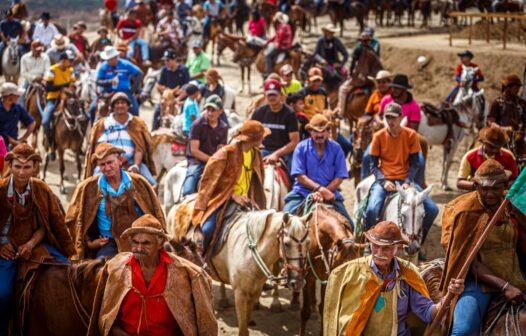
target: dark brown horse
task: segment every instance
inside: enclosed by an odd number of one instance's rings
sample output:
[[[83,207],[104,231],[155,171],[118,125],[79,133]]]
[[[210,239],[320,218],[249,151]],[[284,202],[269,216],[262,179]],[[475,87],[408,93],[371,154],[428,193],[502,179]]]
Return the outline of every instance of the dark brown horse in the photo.
[[[59,158],[60,178],[60,192],[65,195],[64,179],[65,165],[64,159],[65,150],[68,149],[74,152],[76,161],[79,182],[81,179],[82,166],[80,157],[82,144],[86,133],[89,120],[74,90],[64,89],[61,94],[60,101],[57,105],[55,113],[53,134],[54,142],[51,147],[52,151],[56,150]],[[44,180],[46,175],[48,165],[50,158],[47,153],[45,160],[43,175]]]
[[[420,10],[422,14],[422,21],[421,28],[429,28],[429,22],[431,18],[432,9],[431,0],[412,0],[411,6],[410,6],[408,14],[408,26],[415,27],[415,16],[417,11]]]
[[[43,86],[38,82],[34,82],[28,89],[26,94],[25,105],[26,109],[29,113],[35,120],[36,125],[32,135],[31,146],[34,148],[38,148],[38,136],[42,120],[42,116],[45,105],[45,90]]]
[[[16,4],[11,8],[14,18],[18,19],[19,20],[25,20],[27,19],[29,15],[26,4],[21,2]]]
[[[232,34],[228,34],[221,31],[218,36],[217,39],[217,64],[219,67],[220,63],[220,58],[222,54],[225,49],[229,49],[235,52],[236,48],[236,43],[240,41],[244,41],[246,39],[242,36],[237,36]]]
[[[248,45],[244,40],[238,40],[235,45],[235,49],[233,57],[233,62],[238,64],[241,70],[241,79],[242,83],[239,92],[244,92],[245,82],[248,86],[248,93],[251,94],[251,66],[255,61],[261,49],[257,47]],[[245,81],[245,73],[246,74],[246,83]]]
[[[344,19],[356,18],[357,21],[360,27],[359,32],[363,31],[365,25],[364,20],[367,14],[368,10],[367,6],[360,2],[352,2],[349,9],[350,10],[346,10],[344,5],[338,3],[334,1],[329,2],[328,12],[332,22],[334,26],[340,25],[340,37],[343,37],[344,25]]]
[[[308,212],[310,216],[307,226],[308,226],[310,244],[308,252],[308,272],[306,276],[306,284],[303,289],[303,300],[301,310],[301,320],[300,335],[305,335],[306,329],[306,325],[316,304],[316,282],[320,280],[321,286],[321,299],[324,298],[326,285],[330,272],[335,268],[343,263],[360,257],[361,251],[366,245],[355,243],[351,227],[347,219],[330,206],[320,203],[312,203]],[[318,307],[320,315],[323,316],[324,303],[322,299]],[[292,304],[299,302],[299,293],[294,293]]]
[[[352,131],[354,135],[353,142],[353,149],[351,159],[351,163],[350,172],[351,178],[354,178],[354,185],[357,186],[361,180],[361,172],[363,155],[371,141],[374,133],[382,127],[380,120],[372,118],[361,117]]]

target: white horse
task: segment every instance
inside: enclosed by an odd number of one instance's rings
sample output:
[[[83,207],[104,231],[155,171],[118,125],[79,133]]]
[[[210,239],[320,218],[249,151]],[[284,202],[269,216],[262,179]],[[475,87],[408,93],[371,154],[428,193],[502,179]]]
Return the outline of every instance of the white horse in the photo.
[[[97,70],[90,68],[87,62],[84,66],[84,71],[80,73],[80,79],[77,84],[78,95],[81,101],[89,103],[89,102],[97,100],[97,83],[96,85]]]
[[[18,85],[18,83],[20,72],[20,60],[21,56],[19,52],[18,46],[18,42],[19,38],[18,37],[14,38],[9,38],[7,45],[3,52],[1,65],[3,74],[6,82],[10,82],[14,83]]]
[[[153,106],[154,104],[152,100],[152,93],[154,88],[160,77],[160,75],[161,69],[155,70],[152,68],[148,68],[148,70],[144,78],[143,83],[143,87],[140,94],[140,98],[141,102],[145,102],[148,101]]]
[[[477,93],[472,88],[476,74],[479,70],[479,68],[462,65],[462,70],[459,90],[453,101],[452,105],[463,110],[462,112],[469,113],[473,111],[473,115],[476,119],[474,120],[478,128],[484,127],[485,123],[485,118],[484,93],[484,89],[480,89]]]
[[[396,182],[397,194],[387,198],[382,211],[381,221],[388,220],[398,224],[403,233],[409,238],[410,245],[403,248],[410,261],[416,262],[416,258],[421,247],[423,235],[423,220],[425,213],[423,201],[428,196],[431,191],[433,186],[429,185],[426,189],[420,192],[412,185],[405,190]],[[364,228],[365,213],[364,203],[375,180],[374,174],[369,176],[360,182],[356,188],[356,192],[354,208],[354,214],[356,217],[358,213],[363,212],[361,218],[355,217],[355,225]]]
[[[251,318],[252,308],[259,298],[264,284],[268,279],[275,283],[283,284],[294,290],[301,290],[304,284],[305,266],[305,261],[308,245],[308,233],[304,219],[284,213],[265,210],[265,211],[242,212],[232,225],[225,242],[217,254],[211,257],[210,263],[211,275],[217,281],[231,285],[234,295],[235,305],[239,331],[239,335],[248,336],[248,323]],[[168,232],[178,238],[175,234],[179,229],[173,225],[181,225],[180,221],[176,223],[175,216],[179,205],[175,205],[170,212],[167,218],[167,224]],[[284,262],[282,272],[284,276],[276,276],[271,270],[281,257]],[[227,302],[224,289],[221,290],[221,302]]]

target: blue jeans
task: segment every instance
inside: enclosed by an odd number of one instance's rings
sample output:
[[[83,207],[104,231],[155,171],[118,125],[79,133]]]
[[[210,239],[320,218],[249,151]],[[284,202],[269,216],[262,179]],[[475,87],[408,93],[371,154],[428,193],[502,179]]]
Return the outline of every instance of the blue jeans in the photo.
[[[51,122],[56,106],[58,102],[58,99],[49,99],[51,100],[47,100],[46,105],[43,112],[42,119],[42,124],[45,129],[46,125],[48,127]]]
[[[16,278],[17,274],[17,261],[0,258],[0,336],[8,336],[8,331],[9,323],[11,316],[11,310],[13,303],[13,291]]]
[[[70,264],[70,261],[57,249],[51,245],[45,242],[41,243],[44,245],[48,252],[53,258],[54,256],[55,262],[57,262],[66,264]]]
[[[204,251],[206,251],[211,242],[216,225],[216,222],[217,216],[222,207],[220,207],[211,214],[202,225],[202,229],[204,238],[203,245]]]
[[[23,89],[24,91],[24,92],[19,98],[17,101],[18,104],[26,108],[27,109],[25,105],[26,91],[29,85],[29,82],[25,79],[24,79],[20,87],[20,89]]]
[[[370,154],[370,144],[365,151],[362,158],[361,176],[361,180],[366,178],[372,174],[371,167],[372,162]],[[419,160],[419,167],[416,174],[415,179],[415,183],[421,186],[424,184],[425,164],[425,160],[422,152],[419,152],[418,158]]]
[[[148,42],[139,38],[129,42],[129,45],[130,49],[127,53],[128,57],[136,56],[138,55],[134,55],[134,48],[137,43],[140,47],[142,58],[143,61],[149,60],[149,49]]]
[[[97,252],[96,255],[96,259],[102,259],[106,257],[111,258],[117,254],[118,254],[118,248],[116,243],[114,239],[112,238],[111,238],[106,245],[102,246]]]
[[[337,136],[336,142],[340,145],[344,153],[344,157],[346,157],[351,153],[353,148],[352,143],[349,139],[347,139],[340,133],[338,133]]]
[[[379,222],[383,205],[385,200],[389,194],[380,183],[375,182],[372,186],[369,194],[369,198],[366,210],[365,211],[365,226],[364,231],[366,231]],[[438,214],[439,209],[428,195],[423,201],[425,211],[425,215],[423,221],[423,232],[422,243],[424,242],[433,223]],[[422,189],[419,185],[415,185],[415,187],[418,191],[422,191]],[[400,180],[399,183],[401,184],[404,182]]]
[[[293,153],[291,153],[281,157],[286,164],[288,169],[289,174],[291,170],[292,158]],[[269,155],[275,152],[268,149],[264,148],[261,150],[262,157],[268,156]]]
[[[283,212],[287,212],[292,214],[296,214],[298,208],[301,204],[304,201],[305,197],[299,193],[294,191],[291,191],[286,195],[284,199],[286,203],[283,209]],[[343,203],[344,199],[340,196],[340,197],[336,198],[332,205],[334,206],[334,209],[348,219],[351,227],[354,229],[354,224]]]
[[[188,167],[185,178],[182,188],[182,196],[184,196],[198,192],[198,184],[204,171],[205,165],[204,163],[199,163],[197,164],[193,164]]]
[[[152,187],[156,185],[157,183],[156,179],[153,176],[148,167],[147,167],[145,163],[141,163],[139,166],[139,174],[145,178],[152,186]],[[93,175],[97,175],[101,174],[101,170],[98,166],[94,168]]]
[[[476,283],[472,278],[466,279],[465,288],[463,292],[460,296],[455,307],[453,318],[452,332],[451,336],[472,336],[479,335],[479,331],[483,322],[484,316],[493,295],[492,293],[484,293],[480,287]]]
[[[156,130],[159,128],[160,124],[160,104],[156,104],[154,111],[154,114],[152,122],[152,131]]]

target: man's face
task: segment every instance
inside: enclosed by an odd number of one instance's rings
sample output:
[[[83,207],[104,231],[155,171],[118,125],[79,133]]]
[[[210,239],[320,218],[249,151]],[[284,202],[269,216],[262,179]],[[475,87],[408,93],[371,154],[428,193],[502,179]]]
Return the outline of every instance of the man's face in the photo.
[[[128,19],[133,21],[134,20],[136,19],[136,13],[134,12],[128,14]]]
[[[485,143],[483,146],[484,154],[485,152],[488,156],[493,157],[499,153],[500,152],[500,148],[498,147],[496,147],[490,144]]]
[[[301,99],[299,99],[296,103],[292,104],[292,106],[295,112],[303,112],[305,108],[305,104],[303,100]]]
[[[312,82],[311,80],[309,84],[312,90],[319,90],[321,86],[322,82],[322,81],[318,79],[313,81]]]
[[[60,66],[62,69],[66,69],[71,66],[71,61],[68,59],[64,59],[60,60]]]
[[[334,37],[334,33],[330,32],[326,32],[328,31],[324,32],[324,35],[325,39],[330,40],[332,40]]]
[[[42,23],[45,24],[43,25],[47,27],[49,24],[50,20],[48,19],[42,19]]]
[[[33,52],[34,57],[40,57],[40,56],[42,52],[42,50],[40,49],[32,49],[32,54]]]
[[[195,55],[199,55],[201,51],[201,48],[197,47],[193,47],[192,49]]]
[[[34,172],[34,161],[29,161],[24,163],[18,160],[12,160],[10,165],[13,177],[17,185],[25,185],[28,183]]]
[[[389,90],[389,85],[388,87],[389,82],[390,81],[386,79],[376,80],[377,85],[377,89],[383,94],[387,93]]]
[[[392,87],[391,90],[391,96],[394,98],[400,98],[401,96],[406,90],[402,88],[398,87]]]
[[[390,266],[393,259],[396,255],[398,251],[398,245],[382,246],[371,243],[371,249],[373,257],[373,260],[377,267],[382,268],[386,268]]]
[[[499,205],[502,200],[504,196],[504,191],[506,186],[503,182],[493,186],[484,186],[476,185],[476,189],[482,201],[486,206],[491,207],[495,207]]]
[[[517,96],[519,92],[521,86],[517,85],[513,85],[509,86],[506,90],[508,90],[509,93],[514,96]]]
[[[177,67],[177,60],[175,59],[166,59],[165,62],[166,66],[171,69],[173,69]]]
[[[329,137],[329,132],[328,128],[320,132],[315,130],[313,130],[310,132],[312,138],[315,143],[315,144],[320,145],[324,144],[325,142]]]
[[[161,248],[163,247],[156,235],[144,233],[137,233],[131,237],[132,252],[139,262],[146,260],[156,259],[158,255]]]
[[[129,105],[128,102],[123,99],[120,99],[113,103],[113,111],[115,115],[120,115],[127,114],[129,109]]]
[[[116,66],[118,62],[118,57],[114,57],[112,58],[107,61],[110,66]],[[124,53],[125,55],[125,52]]]
[[[281,77],[283,80],[287,85],[291,82],[293,77],[293,73],[291,72],[287,74],[282,74]]]
[[[10,106],[11,106],[17,102],[18,98],[18,96],[14,95],[10,94],[12,95],[8,95],[2,98],[5,105]]]
[[[400,130],[401,126],[401,122],[403,118],[402,116],[397,117],[391,116],[386,115],[385,118],[388,129],[389,129],[396,132],[396,131]]]
[[[273,94],[266,94],[266,99],[268,104],[273,105],[274,105],[280,102],[280,98],[278,94],[277,94],[271,93]]]
[[[467,56],[462,56],[461,58],[461,62],[465,65],[469,65],[471,62],[471,57]]]
[[[221,109],[214,109],[213,107],[209,106],[206,108],[207,116],[208,120],[212,122],[216,122],[219,118],[221,111]]]
[[[105,157],[99,160],[97,160],[97,164],[101,171],[103,175],[107,178],[114,178],[120,175],[119,174],[119,173],[121,165],[121,158],[119,155],[113,154]]]

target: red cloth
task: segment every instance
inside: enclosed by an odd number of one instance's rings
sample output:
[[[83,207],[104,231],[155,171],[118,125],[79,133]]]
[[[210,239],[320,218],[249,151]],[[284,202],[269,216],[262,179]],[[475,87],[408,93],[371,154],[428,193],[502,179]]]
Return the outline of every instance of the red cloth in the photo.
[[[142,26],[140,20],[136,19],[137,20],[131,20],[127,18],[126,19],[122,19],[118,22],[117,26],[117,30],[122,32],[122,36],[124,40],[127,40],[131,38],[136,33],[138,29]]]
[[[276,48],[285,49],[290,49],[292,46],[292,33],[290,25],[285,23],[280,23],[277,28],[276,35],[270,39],[268,40],[270,41],[274,41],[276,45]]]
[[[249,33],[255,36],[262,37],[266,35],[265,20],[262,16],[258,21],[251,20],[249,23]]]
[[[80,52],[80,53],[84,54],[86,52],[86,48],[85,47],[87,44],[86,39],[82,36],[74,35],[72,34],[69,36],[70,40]]]
[[[116,0],[104,0],[104,4],[106,9],[111,12],[116,12],[118,8],[118,1]]]
[[[161,248],[159,257],[160,261],[155,271],[148,288],[146,286],[140,267],[138,260],[133,255],[127,264],[131,266],[132,272],[132,281],[133,289],[130,290],[123,300],[117,320],[119,326],[125,330],[129,335],[153,336],[176,335],[183,335],[162,295],[165,290],[167,275],[167,269],[166,265],[172,263],[171,259],[165,251]],[[144,298],[145,302],[145,307],[141,314],[143,308],[141,294]]]
[[[480,67],[475,74],[475,77],[472,85],[472,89],[478,89],[478,83],[482,78],[483,80],[483,75],[480,69]],[[458,85],[459,87],[461,83],[458,80],[461,77],[462,73],[462,68],[463,64],[461,62],[459,65],[458,63],[455,73],[455,77],[457,80],[457,87]],[[476,68],[479,66],[474,63],[470,63],[468,66],[471,67]]]
[[[504,168],[505,170],[509,170],[512,174],[511,178],[513,179],[517,178],[518,174],[518,170],[516,161],[512,155],[505,151],[501,149],[499,153],[495,155],[493,159],[500,163]],[[482,146],[477,150],[473,150],[467,154],[467,159],[471,167],[472,171],[472,176],[474,176],[475,171],[479,168],[482,163],[486,161],[483,151]]]

